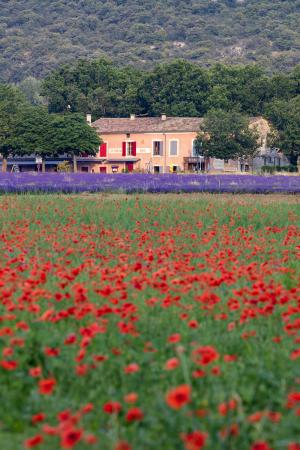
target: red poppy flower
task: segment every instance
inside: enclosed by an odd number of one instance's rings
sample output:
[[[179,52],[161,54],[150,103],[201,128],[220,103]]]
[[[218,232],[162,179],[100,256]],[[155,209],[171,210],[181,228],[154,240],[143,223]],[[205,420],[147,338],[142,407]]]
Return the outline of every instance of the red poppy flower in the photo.
[[[219,354],[213,346],[203,346],[196,348],[193,352],[193,359],[196,364],[203,365],[207,365],[211,363],[219,358]]]
[[[129,422],[135,421],[139,421],[143,419],[144,415],[144,414],[141,409],[137,407],[132,407],[134,408],[129,409],[126,415],[126,420]]]
[[[166,396],[166,401],[169,406],[170,407],[174,409],[180,409],[188,403],[190,402],[191,398],[191,387],[188,385],[181,385],[179,386],[168,391],[168,392]]]
[[[122,405],[118,402],[110,401],[106,403],[105,403],[103,407],[103,411],[108,414],[117,414],[121,411],[122,407]]]
[[[180,360],[179,359],[174,357],[174,358],[169,359],[166,363],[164,368],[166,369],[164,370],[173,370],[177,368],[180,364]]]
[[[43,379],[39,381],[39,390],[40,394],[47,395],[51,395],[53,392],[54,388],[56,384],[56,380],[52,378],[48,379]]]
[[[127,374],[129,374],[134,373],[139,371],[140,369],[139,365],[135,363],[132,363],[130,364],[124,368],[124,372]]]
[[[179,333],[175,333],[177,334],[174,334],[168,337],[168,338],[167,342],[170,343],[178,343],[181,339],[181,335]]]
[[[254,443],[253,443],[251,447],[251,450],[273,450],[266,441],[258,441]]]
[[[31,419],[33,424],[35,424],[39,422],[41,422],[45,420],[46,416],[45,414],[41,412],[42,413],[38,413],[34,415],[33,415]]]
[[[12,360],[6,361],[7,360],[4,360],[0,361],[0,366],[1,364],[2,368],[8,371],[11,371],[16,370],[17,366],[18,366],[17,362]]]
[[[181,435],[186,450],[201,450],[205,445],[207,438],[207,434],[200,431],[193,431],[193,432]]]
[[[41,435],[37,435],[33,437],[28,439],[24,442],[24,447],[27,448],[33,448],[37,446],[43,442],[43,437]]]
[[[72,448],[80,441],[83,435],[83,434],[82,430],[72,429],[68,429],[62,433],[61,440],[61,447],[64,448],[68,448],[66,449]]]
[[[124,400],[125,402],[130,403],[135,403],[138,399],[138,394],[133,392],[131,393],[130,393],[126,395],[125,394]]]
[[[30,368],[29,370],[29,374],[33,377],[39,377],[41,375],[42,371],[43,370],[39,367],[33,367],[35,368]]]
[[[114,448],[114,450],[132,450],[132,448],[128,443],[124,441],[119,441],[121,442],[118,442]]]

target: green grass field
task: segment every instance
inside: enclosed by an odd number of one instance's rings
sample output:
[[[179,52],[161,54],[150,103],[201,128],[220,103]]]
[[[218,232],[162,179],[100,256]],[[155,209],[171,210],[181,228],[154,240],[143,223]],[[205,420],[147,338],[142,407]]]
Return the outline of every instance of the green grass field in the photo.
[[[26,448],[57,450],[61,448],[117,450],[282,450],[300,450],[300,198],[295,196],[205,195],[108,195],[29,195],[0,197],[0,381],[0,450],[16,450]]]

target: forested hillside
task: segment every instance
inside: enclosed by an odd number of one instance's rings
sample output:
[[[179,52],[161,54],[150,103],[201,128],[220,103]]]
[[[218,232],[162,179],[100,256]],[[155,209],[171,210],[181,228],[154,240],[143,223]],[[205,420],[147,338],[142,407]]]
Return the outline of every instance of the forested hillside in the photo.
[[[165,61],[180,57],[208,65],[216,61],[226,63],[241,63],[258,62],[269,70],[285,70],[300,62],[300,0],[101,0],[0,0],[0,79],[17,82],[31,75],[39,79],[60,64],[82,57],[93,58],[106,55],[119,64],[134,64],[146,69],[152,68],[154,63]]]

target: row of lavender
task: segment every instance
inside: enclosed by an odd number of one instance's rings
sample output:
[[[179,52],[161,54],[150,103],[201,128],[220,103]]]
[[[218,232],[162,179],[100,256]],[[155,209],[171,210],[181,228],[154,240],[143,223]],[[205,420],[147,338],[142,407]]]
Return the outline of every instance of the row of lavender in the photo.
[[[52,193],[109,192],[159,192],[163,193],[174,192],[221,192],[238,193],[242,192],[249,193],[272,193],[276,192],[287,193],[300,193],[300,176],[271,176],[267,177],[247,175],[181,175],[169,174],[161,175],[139,174],[88,174],[84,173],[74,174],[44,173],[46,174],[25,173],[13,174],[3,172],[0,176],[0,193],[9,193],[40,192]]]

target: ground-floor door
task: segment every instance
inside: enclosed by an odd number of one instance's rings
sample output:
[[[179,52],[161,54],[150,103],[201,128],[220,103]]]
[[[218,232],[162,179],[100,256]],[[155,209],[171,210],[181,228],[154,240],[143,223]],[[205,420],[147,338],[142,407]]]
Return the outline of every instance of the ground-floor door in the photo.
[[[100,166],[100,173],[107,173],[107,168],[105,166],[101,167],[103,166]]]
[[[134,163],[130,162],[126,162],[126,168],[128,172],[132,172],[134,169]]]

